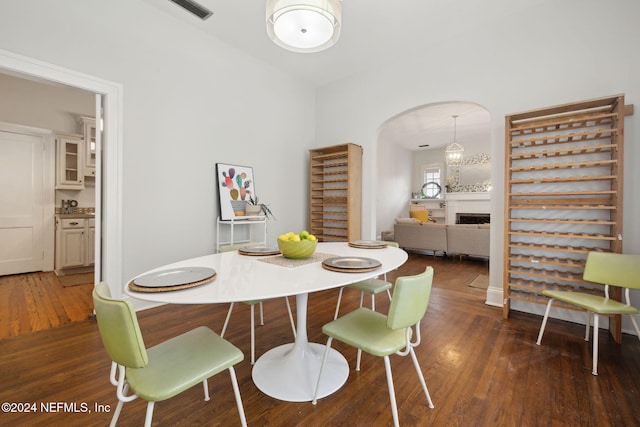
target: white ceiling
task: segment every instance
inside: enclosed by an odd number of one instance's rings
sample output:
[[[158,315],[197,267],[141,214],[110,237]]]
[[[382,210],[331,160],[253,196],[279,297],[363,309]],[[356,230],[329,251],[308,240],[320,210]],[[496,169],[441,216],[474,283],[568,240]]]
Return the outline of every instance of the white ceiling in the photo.
[[[489,1],[465,0],[342,0],[342,31],[338,44],[324,51],[310,54],[290,52],[275,45],[268,37],[266,31],[265,0],[195,0],[213,12],[213,16],[203,21],[168,0],[144,0],[149,4],[225,42],[230,45],[280,69],[298,76],[315,85],[322,85],[392,61],[396,58],[428,53],[429,47],[463,33],[473,34],[476,28],[487,28],[548,0],[493,0]]]
[[[389,62],[395,59],[427,52],[432,45],[465,32],[473,32],[478,26],[487,27],[546,0],[493,0],[489,2],[470,0],[342,0],[343,16],[341,37],[336,45],[322,52],[307,54],[290,52],[275,45],[267,36],[265,22],[265,0],[196,0],[214,14],[204,22],[168,0],[144,0],[175,18],[225,42],[230,45],[279,69],[297,76],[316,86],[321,86]],[[380,136],[383,140],[400,145],[410,150],[419,150],[419,145],[428,144],[433,148],[451,143],[453,136],[453,114],[457,114],[457,134],[460,141],[468,139],[465,135],[480,126],[489,126],[489,116],[486,110],[474,104],[450,103],[419,108],[391,120],[382,128]]]
[[[489,3],[475,0],[342,0],[343,16],[341,37],[336,45],[324,51],[311,54],[294,53],[276,46],[267,36],[265,22],[265,0],[197,0],[199,4],[213,11],[213,16],[203,21],[168,0],[143,0],[157,9],[283,71],[295,75],[317,87],[384,64],[398,57],[427,52],[431,45],[466,31],[471,31],[478,26],[488,26],[524,9],[547,0],[493,0]],[[410,150],[421,150],[420,145],[429,144],[429,149],[448,145],[453,139],[453,115],[457,114],[457,134],[459,142],[467,140],[470,133],[476,132],[479,126],[489,126],[489,113],[476,104],[454,102],[424,106],[402,114],[390,120],[380,130],[380,140],[400,145]]]
[[[464,146],[466,141],[477,140],[477,134],[489,134],[490,118],[489,112],[477,104],[458,102],[449,102],[428,105],[403,113],[384,124],[379,133],[379,142],[384,143],[392,143],[413,151],[418,150],[440,148],[453,142],[454,130],[454,122],[453,115],[457,115],[455,128],[456,140]],[[428,145],[428,147],[419,147],[422,145]]]

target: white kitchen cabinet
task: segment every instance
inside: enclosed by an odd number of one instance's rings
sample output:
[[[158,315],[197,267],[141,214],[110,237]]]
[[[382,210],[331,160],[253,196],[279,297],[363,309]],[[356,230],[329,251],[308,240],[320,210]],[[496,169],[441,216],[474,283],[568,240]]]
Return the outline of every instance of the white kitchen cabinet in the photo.
[[[83,175],[86,176],[95,176],[96,172],[96,120],[93,118],[85,117],[81,117],[83,129],[84,142]]]
[[[78,136],[62,136],[58,135],[56,139],[56,169],[57,171],[56,188],[61,189],[80,190],[84,189],[84,142],[82,138]]]
[[[87,219],[87,249],[86,247],[87,258],[86,260],[89,265],[95,265],[95,219]]]
[[[83,267],[89,267],[94,264],[95,224],[95,219],[91,218],[62,218],[56,217],[56,262],[55,269],[57,272],[61,270]]]

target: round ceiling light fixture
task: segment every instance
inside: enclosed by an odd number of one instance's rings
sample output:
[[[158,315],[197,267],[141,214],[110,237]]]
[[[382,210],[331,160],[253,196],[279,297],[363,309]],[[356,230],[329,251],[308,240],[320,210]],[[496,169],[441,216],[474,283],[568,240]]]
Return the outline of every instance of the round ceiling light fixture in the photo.
[[[336,43],[340,35],[342,17],[340,0],[266,0],[266,22],[267,32],[272,41],[283,48],[294,52],[307,53],[319,52],[330,47]]]

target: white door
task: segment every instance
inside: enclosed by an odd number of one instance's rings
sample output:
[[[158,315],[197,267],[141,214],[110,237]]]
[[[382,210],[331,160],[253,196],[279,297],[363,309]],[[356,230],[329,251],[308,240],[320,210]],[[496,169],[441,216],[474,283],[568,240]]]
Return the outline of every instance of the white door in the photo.
[[[15,274],[43,270],[43,221],[43,170],[44,142],[40,137],[0,131],[0,275]]]

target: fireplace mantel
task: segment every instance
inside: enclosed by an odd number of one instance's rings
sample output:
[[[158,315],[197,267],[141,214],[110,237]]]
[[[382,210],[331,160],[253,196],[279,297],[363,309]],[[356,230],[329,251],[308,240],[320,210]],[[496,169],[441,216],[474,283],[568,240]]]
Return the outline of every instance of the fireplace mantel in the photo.
[[[455,193],[447,193],[445,196],[447,207],[447,213],[446,224],[455,224],[457,213],[490,213],[490,203],[491,193],[487,192],[457,192]]]

